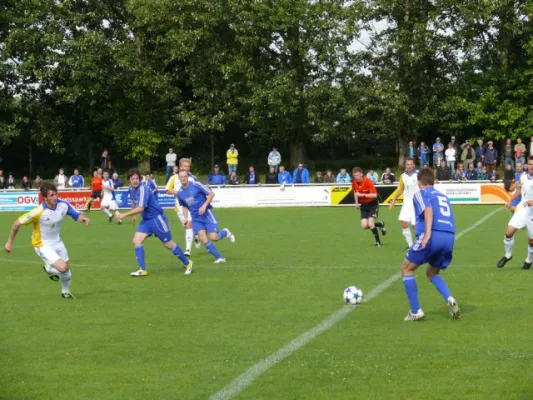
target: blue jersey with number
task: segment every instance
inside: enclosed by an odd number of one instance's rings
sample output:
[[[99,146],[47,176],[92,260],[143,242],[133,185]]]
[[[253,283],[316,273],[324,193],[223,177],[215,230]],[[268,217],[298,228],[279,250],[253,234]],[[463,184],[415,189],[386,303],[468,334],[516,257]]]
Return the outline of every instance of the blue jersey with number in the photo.
[[[152,219],[164,214],[163,210],[160,205],[156,197],[149,187],[142,183],[136,188],[130,186],[128,191],[131,199],[135,206],[136,207],[144,206],[144,210],[141,214],[143,220],[147,220]]]
[[[198,212],[199,210],[205,202],[207,196],[211,193],[211,189],[198,181],[190,182],[190,180],[186,188],[183,185],[179,190],[177,196],[179,202],[181,206],[187,207],[192,217],[193,221],[196,219],[202,218],[204,216],[200,216]],[[211,204],[207,208],[208,210],[212,208]]]
[[[421,190],[414,195],[414,204],[416,219],[415,233],[417,237],[425,232],[425,226],[424,213],[426,208],[431,207],[433,211],[433,216],[432,231],[438,231],[455,233],[455,221],[452,208],[446,195],[431,186],[422,190]]]

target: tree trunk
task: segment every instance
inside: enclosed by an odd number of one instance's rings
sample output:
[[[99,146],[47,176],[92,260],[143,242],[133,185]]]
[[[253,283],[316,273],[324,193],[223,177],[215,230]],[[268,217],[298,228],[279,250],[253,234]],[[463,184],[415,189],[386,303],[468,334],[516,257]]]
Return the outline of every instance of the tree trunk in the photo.
[[[290,168],[294,168],[300,163],[307,164],[308,158],[306,146],[303,140],[292,140],[290,144],[290,158],[291,166],[284,166],[288,169]]]
[[[213,134],[211,134],[210,137],[210,142],[211,146],[210,149],[211,155],[210,153],[211,163],[211,172],[214,168],[214,155],[215,139]]]
[[[409,143],[409,138],[406,136],[402,135],[397,138],[397,142],[398,160],[398,167],[399,169],[403,169],[405,161],[405,152],[407,148]]]
[[[147,172],[151,172],[151,171],[150,167],[151,163],[150,157],[146,157],[145,159],[139,162],[138,167],[141,173],[144,174]]]
[[[90,142],[88,148],[89,146],[89,171],[91,171],[90,176],[92,176],[92,172],[94,165],[94,159],[93,146],[92,142]]]
[[[29,175],[30,177],[33,176],[33,160],[32,147],[30,144],[28,147],[28,157],[29,167]]]

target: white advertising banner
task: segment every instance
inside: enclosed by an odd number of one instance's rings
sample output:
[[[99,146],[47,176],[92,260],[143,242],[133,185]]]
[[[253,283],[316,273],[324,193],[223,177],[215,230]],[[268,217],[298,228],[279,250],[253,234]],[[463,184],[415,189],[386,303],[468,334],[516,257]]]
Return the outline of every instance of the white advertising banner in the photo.
[[[449,199],[451,203],[481,203],[481,184],[457,183],[459,184],[435,184],[434,187],[438,190],[446,195]]]

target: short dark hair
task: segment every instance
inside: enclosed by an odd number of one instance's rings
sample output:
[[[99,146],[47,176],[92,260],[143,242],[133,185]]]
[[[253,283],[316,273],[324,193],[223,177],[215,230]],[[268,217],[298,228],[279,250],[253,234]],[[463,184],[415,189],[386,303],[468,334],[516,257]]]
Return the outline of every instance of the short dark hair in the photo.
[[[57,192],[57,189],[55,185],[51,183],[46,182],[42,184],[42,185],[40,188],[40,192],[43,197],[46,198],[48,194],[48,192],[52,191],[53,192]]]
[[[132,168],[127,171],[127,179],[129,180],[132,176],[137,175],[140,180],[142,175],[139,170],[135,168]]]
[[[424,185],[434,185],[434,174],[432,170],[428,168],[427,169],[423,169],[418,172],[418,181],[419,181]]]
[[[533,155],[531,155],[528,157],[528,161],[531,160],[533,160]]]
[[[412,157],[406,157],[405,160],[405,162],[409,161],[413,161],[414,163],[414,158]]]
[[[359,167],[354,167],[352,171],[352,174],[359,173],[363,173],[363,170]]]

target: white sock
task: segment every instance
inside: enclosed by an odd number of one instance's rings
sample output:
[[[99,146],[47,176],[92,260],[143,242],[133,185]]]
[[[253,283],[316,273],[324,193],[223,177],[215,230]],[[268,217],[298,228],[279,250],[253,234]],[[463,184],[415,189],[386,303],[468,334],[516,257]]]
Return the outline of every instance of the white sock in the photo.
[[[49,264],[45,264],[46,270],[49,274],[58,275],[61,273]]]
[[[530,245],[528,245],[528,255],[526,261],[526,263],[532,263],[533,261],[533,247]]]
[[[410,248],[413,244],[412,233],[409,227],[408,228],[402,229],[402,234],[404,237],[406,241]]]
[[[65,271],[67,272],[61,273],[59,275],[61,282],[62,289],[62,293],[65,293],[69,291],[71,280],[71,274],[70,270]]]
[[[193,229],[186,229],[185,231],[186,249],[186,250],[190,251],[192,246],[193,238],[194,238]]]
[[[509,259],[512,257],[512,252],[515,240],[514,241],[514,236],[510,238],[504,237],[504,242],[505,256],[508,260]]]
[[[119,214],[121,213],[117,210],[113,211],[115,212],[115,216],[121,215]]]
[[[104,208],[102,209],[105,214],[109,217],[113,216],[112,215],[108,209],[106,208]]]

